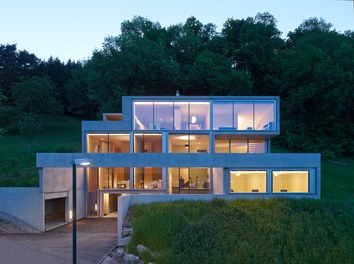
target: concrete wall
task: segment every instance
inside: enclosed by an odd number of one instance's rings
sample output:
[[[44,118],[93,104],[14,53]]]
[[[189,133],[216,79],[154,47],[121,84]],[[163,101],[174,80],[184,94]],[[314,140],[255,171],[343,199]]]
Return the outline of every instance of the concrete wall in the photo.
[[[189,154],[179,153],[93,153],[37,153],[37,167],[71,167],[71,163],[72,159],[87,158],[91,160],[91,167],[181,167],[245,167],[260,168],[265,167],[290,168],[305,167],[320,168],[320,154],[298,153],[278,153],[256,154],[237,154],[193,153]]]
[[[28,223],[37,229],[41,231],[45,231],[44,220],[44,200],[43,193],[41,193],[39,188],[24,187],[22,188],[0,188],[0,210],[10,214]]]
[[[52,199],[62,197],[67,197],[66,216],[66,222],[70,222],[69,215],[69,211],[72,210],[72,168],[62,168],[45,167],[43,170],[43,192],[46,199]],[[77,217],[78,219],[86,217],[86,183],[84,174],[85,170],[84,168],[80,168],[78,167],[76,171],[77,179]]]

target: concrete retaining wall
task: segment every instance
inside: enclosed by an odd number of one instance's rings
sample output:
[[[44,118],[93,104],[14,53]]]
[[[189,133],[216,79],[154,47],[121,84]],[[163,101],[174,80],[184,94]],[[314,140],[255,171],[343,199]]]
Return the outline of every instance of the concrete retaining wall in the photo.
[[[39,188],[33,187],[12,188],[5,187],[0,189],[0,210],[12,215],[28,223],[37,229],[41,231],[45,231],[44,220],[44,200],[43,193],[41,193]]]

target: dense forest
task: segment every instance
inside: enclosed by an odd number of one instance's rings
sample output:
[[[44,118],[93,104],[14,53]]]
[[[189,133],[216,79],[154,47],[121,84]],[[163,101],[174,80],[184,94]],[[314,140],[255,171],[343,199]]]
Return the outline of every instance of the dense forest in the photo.
[[[330,23],[318,18],[311,18],[306,20],[283,39],[277,27],[275,18],[269,13],[259,13],[254,18],[238,19],[228,19],[219,33],[213,23],[203,24],[194,17],[189,17],[184,24],[172,25],[166,28],[143,17],[136,17],[121,24],[121,35],[106,38],[101,49],[93,51],[91,58],[86,61],[70,61],[64,62],[52,57],[44,61],[25,50],[18,50],[15,44],[0,44],[0,134],[19,133],[26,137],[34,137],[42,130],[41,119],[44,115],[54,116],[67,115],[88,119],[100,118],[102,112],[119,112],[121,107],[121,95],[174,95],[177,89],[183,95],[279,95],[281,99],[281,136],[276,139],[276,143],[294,151],[321,152],[324,158],[354,154],[354,31],[337,32]]]

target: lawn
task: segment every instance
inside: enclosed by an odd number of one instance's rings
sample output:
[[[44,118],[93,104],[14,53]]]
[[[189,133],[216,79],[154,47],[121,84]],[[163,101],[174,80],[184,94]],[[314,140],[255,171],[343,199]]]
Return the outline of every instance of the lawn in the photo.
[[[215,200],[210,202],[202,201],[184,201],[162,204],[141,205],[132,207],[132,222],[133,232],[132,239],[128,246],[128,251],[138,254],[135,247],[141,243],[157,254],[153,256],[146,253],[139,256],[145,261],[152,261],[158,263],[299,263],[354,263],[354,201],[278,199],[258,200],[239,200],[235,201]]]
[[[46,118],[48,119],[43,120],[43,130],[39,136],[28,142],[28,140],[17,132],[14,132],[5,134],[5,138],[0,139],[0,186],[38,186],[38,172],[35,166],[35,158],[37,152],[81,152],[81,121],[77,119],[69,117],[60,117],[53,119]]]

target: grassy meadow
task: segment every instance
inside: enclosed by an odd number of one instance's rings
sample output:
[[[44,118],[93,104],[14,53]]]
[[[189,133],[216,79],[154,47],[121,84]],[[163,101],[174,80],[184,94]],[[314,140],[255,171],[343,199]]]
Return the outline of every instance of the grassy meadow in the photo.
[[[12,131],[5,134],[4,138],[0,138],[0,186],[38,186],[38,171],[35,166],[36,152],[81,152],[81,121],[77,119],[68,117],[60,117],[53,119],[46,119],[42,121],[42,132],[36,137],[29,141],[17,131]]]

